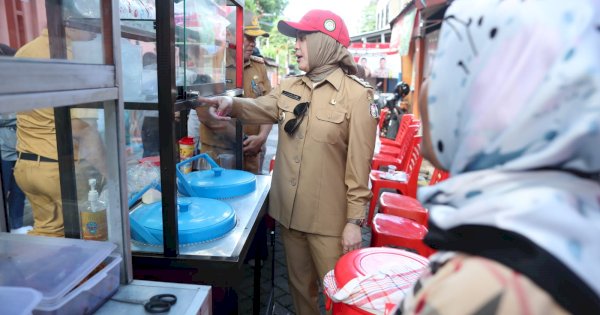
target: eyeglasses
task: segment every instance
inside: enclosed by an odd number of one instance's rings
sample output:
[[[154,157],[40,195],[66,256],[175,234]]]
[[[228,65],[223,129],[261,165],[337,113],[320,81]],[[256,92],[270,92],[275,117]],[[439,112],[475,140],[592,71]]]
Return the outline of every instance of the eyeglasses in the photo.
[[[307,111],[309,104],[308,102],[302,102],[304,103],[300,103],[294,108],[293,112],[295,116],[296,117],[292,119],[287,122],[284,127],[284,131],[288,133],[290,135],[292,135],[298,127],[302,121]]]

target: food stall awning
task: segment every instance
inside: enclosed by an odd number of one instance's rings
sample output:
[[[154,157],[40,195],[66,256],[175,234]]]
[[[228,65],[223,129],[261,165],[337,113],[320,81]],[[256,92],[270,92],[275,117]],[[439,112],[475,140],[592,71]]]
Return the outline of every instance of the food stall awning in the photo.
[[[416,7],[411,5],[410,7],[405,8],[398,18],[396,18],[394,23],[393,23],[390,43],[390,47],[396,48],[399,54],[403,56],[408,54],[409,49],[412,36],[415,25],[417,13]]]
[[[392,48],[390,43],[370,43],[367,42],[363,43],[351,43],[348,49],[352,54],[358,58],[359,55],[373,54],[376,55],[392,55],[398,53],[397,48]]]

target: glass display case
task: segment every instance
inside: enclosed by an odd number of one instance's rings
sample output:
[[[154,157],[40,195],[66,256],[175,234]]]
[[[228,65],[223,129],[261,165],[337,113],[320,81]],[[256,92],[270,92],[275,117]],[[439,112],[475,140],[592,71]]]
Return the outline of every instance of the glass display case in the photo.
[[[137,277],[171,280],[182,272],[189,276],[176,282],[200,282],[226,285],[235,281],[252,238],[264,213],[270,182],[267,176],[258,176],[255,191],[222,201],[237,214],[231,232],[212,242],[197,242],[191,245],[180,245],[178,213],[181,209],[176,169],[179,158],[178,140],[186,134],[186,116],[198,95],[241,94],[242,53],[243,1],[233,0],[146,1],[48,0],[43,1],[9,1],[19,5],[5,9],[10,33],[0,32],[0,40],[17,49],[16,56],[0,56],[0,119],[12,120],[15,136],[36,141],[19,141],[20,159],[34,167],[19,168],[19,172],[28,172],[28,180],[18,180],[31,197],[40,186],[53,191],[55,196],[42,202],[29,197],[25,203],[26,224],[42,227],[49,220],[59,227],[58,217],[63,216],[62,233],[69,238],[89,237],[86,220],[96,220],[96,234],[116,244],[123,257],[123,282],[131,282],[135,268]],[[159,211],[163,229],[160,244],[152,245],[131,239],[130,212],[139,206],[137,195],[149,182],[160,191]],[[3,201],[0,232],[9,231],[10,205]],[[106,208],[104,217],[93,218],[84,211],[103,202]],[[41,165],[54,167],[51,172],[36,172],[35,167]],[[153,157],[150,163],[143,163],[145,157]],[[9,180],[2,180],[3,189],[9,184]],[[138,177],[150,177],[145,183]],[[50,210],[41,205],[52,205]]]
[[[3,197],[9,197],[1,205],[3,214],[0,218],[0,232],[17,232],[35,235],[108,241],[117,245],[117,251],[124,261],[121,267],[122,282],[132,281],[132,272],[129,240],[122,237],[128,228],[125,214],[121,211],[126,200],[123,188],[126,184],[123,174],[124,159],[122,154],[125,150],[122,139],[123,114],[119,91],[120,81],[120,59],[115,52],[118,46],[114,33],[120,30],[113,26],[113,10],[115,2],[81,1],[6,1],[2,7],[0,19],[5,20],[8,32],[0,32],[0,42],[6,43],[2,50],[6,55],[0,57],[0,82],[1,144],[0,149],[3,159],[2,179]],[[20,200],[15,200],[17,189],[23,193]],[[95,40],[99,44],[90,49],[87,45]]]
[[[145,196],[144,201],[162,202],[164,213],[178,208],[176,202],[178,192],[175,179],[175,163],[179,162],[179,140],[188,135],[188,115],[196,97],[226,93],[236,95],[241,94],[241,82],[235,82],[236,74],[229,71],[227,65],[231,65],[235,71],[236,41],[237,29],[241,27],[243,7],[237,1],[217,0],[191,0],[168,2],[121,0],[119,4],[121,33],[120,43],[123,66],[123,94],[125,113],[125,135],[128,190],[128,204],[132,211],[143,205],[141,196]],[[177,239],[166,236],[174,232],[174,226],[165,225],[165,244],[146,246],[134,238],[132,245],[134,251],[176,256],[181,247],[176,245]],[[242,133],[239,134],[239,157],[241,153]],[[150,187],[153,197],[143,193]],[[192,144],[192,155],[198,152]],[[170,214],[174,220],[178,217]]]

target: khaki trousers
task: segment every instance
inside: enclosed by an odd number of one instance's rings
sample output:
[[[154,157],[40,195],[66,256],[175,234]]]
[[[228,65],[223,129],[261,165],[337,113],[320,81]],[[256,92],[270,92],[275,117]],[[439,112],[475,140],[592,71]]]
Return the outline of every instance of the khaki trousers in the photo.
[[[59,237],[64,237],[64,228],[62,204],[58,162],[42,162],[18,159],[15,166],[14,171],[15,180],[28,199],[32,207],[34,223],[33,229],[28,234],[37,235]]]
[[[318,303],[318,286],[321,285],[325,274],[334,268],[337,261],[342,255],[341,237],[336,237],[305,233],[280,226],[285,251],[289,280],[289,285],[297,315],[305,315],[320,314]]]

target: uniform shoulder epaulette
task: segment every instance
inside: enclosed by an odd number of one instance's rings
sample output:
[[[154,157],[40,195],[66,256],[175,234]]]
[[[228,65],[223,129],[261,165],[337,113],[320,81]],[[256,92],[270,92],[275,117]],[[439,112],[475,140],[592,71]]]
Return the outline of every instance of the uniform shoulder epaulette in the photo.
[[[264,59],[261,57],[251,55],[250,58],[252,61],[257,62],[263,64],[265,63]]]
[[[363,80],[355,75],[346,75],[349,77],[363,86],[363,87],[368,88],[372,88],[372,87],[367,81]]]

